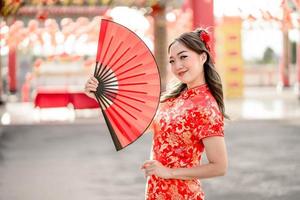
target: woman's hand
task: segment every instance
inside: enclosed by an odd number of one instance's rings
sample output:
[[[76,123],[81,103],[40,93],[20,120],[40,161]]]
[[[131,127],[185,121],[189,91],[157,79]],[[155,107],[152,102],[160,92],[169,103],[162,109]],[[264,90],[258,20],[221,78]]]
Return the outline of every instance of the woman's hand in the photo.
[[[152,175],[155,175],[161,178],[166,179],[170,179],[172,178],[172,174],[171,170],[173,169],[169,168],[168,168],[162,165],[159,161],[155,160],[148,160],[146,161],[145,161],[141,168],[145,170],[145,177]]]
[[[85,87],[84,91],[87,96],[91,98],[94,98],[95,100],[95,96],[93,92],[95,92],[97,89],[99,83],[97,79],[95,77],[91,76],[87,81],[85,85]]]

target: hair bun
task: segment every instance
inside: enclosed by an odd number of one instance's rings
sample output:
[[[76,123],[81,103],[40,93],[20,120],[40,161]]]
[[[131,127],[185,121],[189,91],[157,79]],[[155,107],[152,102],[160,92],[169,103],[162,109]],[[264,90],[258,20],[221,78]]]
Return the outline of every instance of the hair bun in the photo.
[[[199,39],[203,42],[208,51],[210,51],[210,47],[208,43],[211,41],[211,38],[209,34],[206,30],[201,28],[196,28],[194,32],[198,35]]]

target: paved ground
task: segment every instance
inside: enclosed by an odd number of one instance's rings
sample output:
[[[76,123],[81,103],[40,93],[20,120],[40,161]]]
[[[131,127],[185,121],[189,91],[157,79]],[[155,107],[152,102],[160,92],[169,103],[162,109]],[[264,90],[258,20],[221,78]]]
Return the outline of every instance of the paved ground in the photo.
[[[102,124],[85,123],[67,124],[53,124],[40,125],[19,125],[1,126],[2,135],[0,139],[0,200],[7,200],[131,200],[140,200],[144,198],[145,180],[142,173],[139,169],[142,162],[148,158],[151,142],[151,134],[146,134],[126,149],[119,152],[114,151],[111,140],[106,132],[106,127]],[[291,120],[265,120],[231,121],[226,124],[226,138],[229,156],[229,170],[225,177],[203,180],[204,186],[208,200],[220,199],[225,200],[299,200],[300,192],[300,159],[299,155],[300,149],[300,119]]]

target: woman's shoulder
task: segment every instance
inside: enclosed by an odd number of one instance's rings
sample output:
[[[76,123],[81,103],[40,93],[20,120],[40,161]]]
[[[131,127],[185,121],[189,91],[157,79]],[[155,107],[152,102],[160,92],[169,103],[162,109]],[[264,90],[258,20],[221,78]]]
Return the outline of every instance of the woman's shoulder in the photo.
[[[220,119],[224,118],[221,116],[223,116],[215,99],[209,90],[207,92],[196,95],[192,98],[190,99],[192,100],[194,105],[195,111],[196,112],[209,118],[211,117],[216,118],[220,118]]]
[[[173,105],[175,100],[179,97],[170,97],[168,98],[167,98],[163,100],[161,100],[159,104],[159,108],[160,108]]]
[[[190,97],[191,101],[193,101],[193,103],[201,107],[204,107],[217,106],[217,103],[215,99],[211,93],[208,87],[206,87],[199,90],[195,90],[191,96]]]

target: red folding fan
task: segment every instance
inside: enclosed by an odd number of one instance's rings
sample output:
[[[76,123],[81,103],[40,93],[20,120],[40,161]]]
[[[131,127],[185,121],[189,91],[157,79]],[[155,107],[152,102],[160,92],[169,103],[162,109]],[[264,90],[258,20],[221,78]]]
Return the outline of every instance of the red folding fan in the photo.
[[[98,44],[98,48],[94,75],[100,83],[95,94],[95,95],[100,106],[105,120],[117,151],[122,149],[133,142],[143,134],[150,124],[156,112],[158,106],[160,94],[160,80],[159,71],[153,55],[142,40],[133,32],[127,28],[115,22],[104,19],[102,19],[101,24]]]

